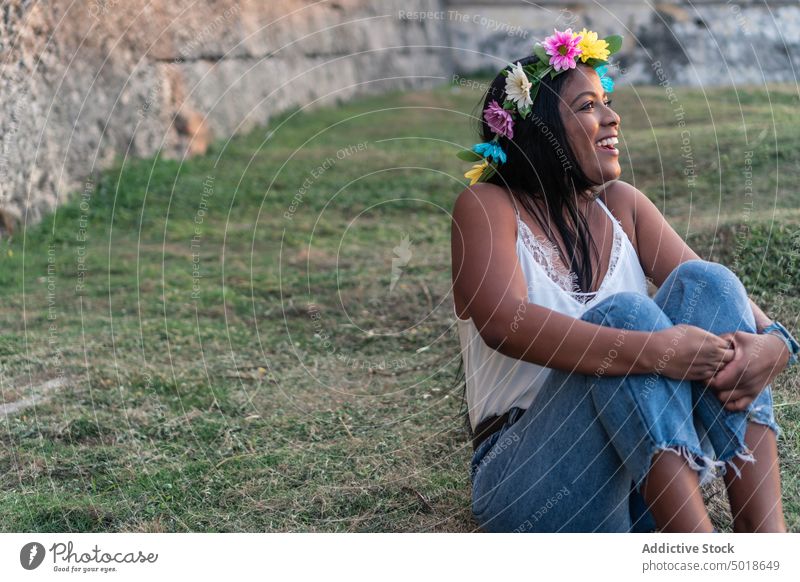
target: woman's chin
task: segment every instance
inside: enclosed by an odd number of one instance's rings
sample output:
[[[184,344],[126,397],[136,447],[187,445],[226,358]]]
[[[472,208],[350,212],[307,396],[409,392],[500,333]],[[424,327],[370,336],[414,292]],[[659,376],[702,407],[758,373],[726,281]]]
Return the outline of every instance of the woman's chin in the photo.
[[[617,179],[622,175],[621,167],[618,163],[614,164],[605,165],[601,168],[596,168],[592,174],[587,176],[593,183],[602,184]]]

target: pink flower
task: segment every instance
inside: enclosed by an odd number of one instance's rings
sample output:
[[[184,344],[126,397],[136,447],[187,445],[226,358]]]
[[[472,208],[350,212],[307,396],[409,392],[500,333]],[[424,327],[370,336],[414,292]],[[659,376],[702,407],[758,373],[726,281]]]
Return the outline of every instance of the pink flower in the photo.
[[[484,118],[492,131],[497,134],[504,136],[510,139],[513,138],[513,119],[511,114],[500,106],[496,100],[493,100],[483,112]]]
[[[582,52],[578,45],[582,39],[582,35],[574,35],[570,27],[564,31],[560,32],[554,29],[554,35],[545,38],[543,45],[547,54],[551,56],[549,64],[553,66],[556,71],[561,71],[575,68],[576,64],[576,59]]]

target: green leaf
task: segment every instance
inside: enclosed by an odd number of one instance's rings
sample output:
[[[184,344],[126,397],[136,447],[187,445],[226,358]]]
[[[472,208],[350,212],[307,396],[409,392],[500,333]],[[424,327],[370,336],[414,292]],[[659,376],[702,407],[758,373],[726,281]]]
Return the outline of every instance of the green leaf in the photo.
[[[549,64],[549,60],[550,56],[548,55],[544,46],[540,45],[535,45],[533,53],[539,58],[541,62],[545,64]]]
[[[559,74],[560,71],[557,71],[557,70],[553,68],[550,73],[550,78],[552,79]]]
[[[482,156],[471,150],[461,150],[456,154],[459,159],[470,162],[476,162],[482,160],[483,158]]]
[[[480,179],[482,181],[488,180],[496,171],[496,166],[490,163],[487,167],[483,172]]]
[[[540,80],[544,78],[547,74],[548,72],[552,72],[554,70],[552,66],[548,65],[549,66],[544,67],[541,72],[540,71],[539,78]]]
[[[515,102],[509,99],[506,99],[503,104],[503,109],[509,110],[513,111],[516,107]]]
[[[507,77],[510,71],[509,70],[504,68],[501,72],[502,75]]]
[[[608,61],[596,58],[588,58],[585,64],[592,67],[592,68],[596,68],[605,64],[608,64]]]
[[[608,49],[610,54],[616,53],[621,49],[623,37],[620,35],[611,35],[603,38],[608,44]]]

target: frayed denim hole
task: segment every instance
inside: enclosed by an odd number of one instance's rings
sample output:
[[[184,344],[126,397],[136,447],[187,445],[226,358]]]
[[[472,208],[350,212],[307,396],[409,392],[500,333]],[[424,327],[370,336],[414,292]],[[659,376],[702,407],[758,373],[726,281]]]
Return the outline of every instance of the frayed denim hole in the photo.
[[[716,460],[700,452],[693,451],[691,445],[674,443],[676,444],[664,444],[654,446],[648,462],[644,472],[636,478],[635,485],[635,491],[642,495],[641,489],[652,467],[654,456],[663,451],[667,451],[682,457],[692,469],[698,473],[700,484],[702,486],[706,485],[725,472],[725,462]]]
[[[723,470],[721,475],[727,474],[727,467],[730,466],[734,471],[736,477],[741,478],[741,470],[736,465],[734,461],[738,459],[748,463],[755,463],[756,460],[752,451],[747,446],[743,441],[737,448],[732,456],[723,462]],[[776,440],[781,436],[783,431],[777,424],[758,417],[751,417],[748,413],[748,422],[752,422],[766,426],[772,430],[776,436]]]
[[[780,438],[783,431],[774,420],[774,414],[764,413],[764,409],[770,405],[765,404],[755,407],[752,403],[744,411],[747,421],[766,426],[772,430],[776,436],[776,440]],[[755,463],[756,460],[753,453],[742,439],[737,439],[737,445],[734,453],[727,458],[723,460],[723,469],[721,475],[727,475],[727,467],[733,468],[736,477],[741,477],[741,470],[735,464],[735,459],[739,459],[744,462],[749,463]]]
[[[740,438],[737,433],[730,429],[726,422],[720,422],[717,426],[727,434],[729,441],[735,440],[736,445],[733,451],[729,454],[720,454],[715,462],[720,468],[719,477],[723,476],[727,474],[727,466],[732,467],[737,476],[741,477],[739,468],[733,462],[734,458],[738,458],[745,462],[755,463],[752,451],[748,448],[743,438]],[[746,414],[746,411],[741,411],[733,414]]]
[[[748,421],[767,426],[776,434],[776,439],[779,439],[784,432],[775,421],[774,412],[774,402],[772,392],[772,385],[768,385],[763,391],[769,391],[769,402],[756,405],[758,398],[745,409],[746,417]]]
[[[741,470],[735,465],[735,457],[747,463],[755,463],[755,459],[751,450],[747,446],[742,446],[741,449],[737,449],[732,457],[723,462],[723,466],[721,475],[727,475],[727,467],[733,468],[736,477],[741,479]]]
[[[783,430],[775,421],[769,420],[757,415],[752,415],[752,416],[748,414],[747,421],[766,426],[774,432],[776,436],[776,440],[780,439],[783,434]]]

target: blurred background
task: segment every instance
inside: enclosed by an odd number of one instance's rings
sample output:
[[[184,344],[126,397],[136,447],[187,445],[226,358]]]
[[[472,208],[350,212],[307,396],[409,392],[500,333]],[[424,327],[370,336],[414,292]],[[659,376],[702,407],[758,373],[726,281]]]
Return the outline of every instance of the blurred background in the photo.
[[[624,35],[623,50],[614,58],[614,108],[621,114],[621,177],[646,193],[699,254],[733,268],[765,311],[798,335],[800,223],[800,131],[797,69],[800,64],[800,3],[793,1],[544,2],[448,0],[368,1],[6,1],[0,9],[0,494],[3,531],[472,531],[468,469],[471,448],[464,427],[463,387],[454,381],[460,357],[450,286],[450,211],[469,167],[453,154],[477,141],[477,117],[488,83],[507,62],[531,54],[534,42],[567,27]],[[797,372],[786,371],[775,384],[787,525],[800,532],[800,404]],[[723,490],[718,482],[705,491],[718,528],[731,528]]]

